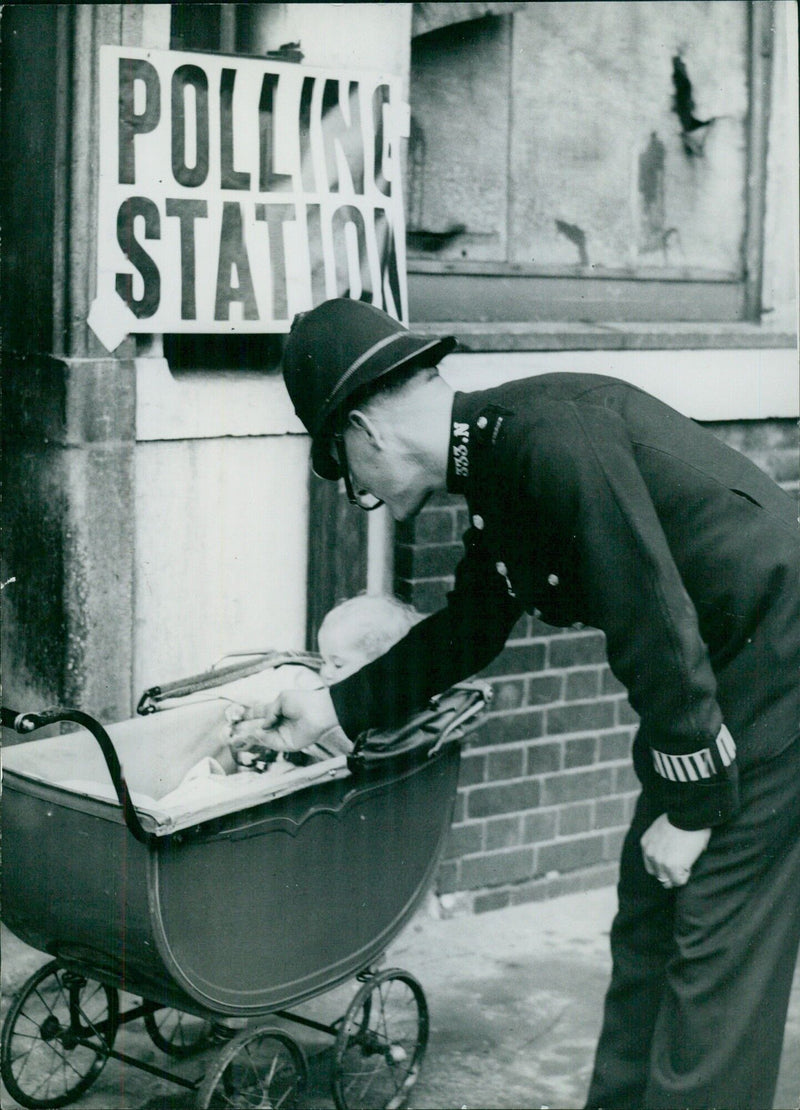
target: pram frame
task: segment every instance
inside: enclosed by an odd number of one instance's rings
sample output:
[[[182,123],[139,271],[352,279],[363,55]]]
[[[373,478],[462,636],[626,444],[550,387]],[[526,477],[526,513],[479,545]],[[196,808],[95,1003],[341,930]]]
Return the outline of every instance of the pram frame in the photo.
[[[122,990],[142,996],[142,1003],[122,1013],[118,1009],[105,1029],[100,1025],[87,1040],[104,1060],[115,1059],[211,1098],[213,1092],[202,1091],[203,1079],[192,1080],[118,1052],[112,1043],[119,1026],[170,1007],[216,1024],[224,1017],[283,1019],[337,1038],[337,1061],[342,1061],[351,1042],[343,1033],[353,1021],[349,1011],[330,1026],[285,1009],[315,997],[355,976],[365,984],[352,1003],[366,992],[367,1000],[387,980],[405,981],[416,998],[418,1038],[405,1079],[386,1105],[399,1105],[415,1080],[427,1037],[427,1008],[421,986],[400,968],[377,973],[376,966],[387,946],[412,915],[427,890],[451,816],[458,770],[460,731],[451,718],[444,730],[432,729],[430,742],[394,755],[384,749],[372,761],[363,736],[348,764],[351,780],[313,786],[317,801],[305,806],[293,796],[213,819],[170,836],[156,835],[144,828],[131,798],[111,740],[103,726],[81,710],[53,709],[37,714],[18,714],[4,708],[2,722],[23,735],[60,721],[71,721],[89,730],[102,749],[120,805],[85,798],[65,800],[59,788],[8,773],[5,790],[22,805],[59,807],[68,824],[67,811],[119,827],[112,835],[135,883],[144,876],[147,893],[147,916],[158,959],[149,966],[134,961],[122,968],[82,943],[56,942],[11,912],[8,924],[25,941],[56,956],[52,973],[64,973],[72,984],[91,979],[109,990]],[[378,801],[388,791],[405,796],[419,788],[414,779],[438,781],[436,798],[447,797],[436,831],[436,843],[404,903],[378,931],[345,958],[270,994],[262,991],[249,1003],[240,990],[207,992],[186,969],[174,949],[161,900],[165,888],[158,878],[161,863],[168,865],[176,850],[197,852],[210,843],[236,840],[238,849],[269,831],[297,839],[306,824],[326,815],[347,820],[349,811]],[[140,703],[146,713],[158,710],[158,697],[176,697],[175,685],[146,692]],[[468,719],[483,708],[489,696],[487,688],[479,683]],[[349,1105],[342,1101],[341,1075],[333,1075],[336,1104],[343,1110]],[[267,1023],[255,1026],[267,1039],[282,1032]],[[234,667],[214,672],[217,683],[228,680]],[[269,653],[267,666],[286,660],[285,654]],[[123,846],[128,833],[140,847]],[[80,1045],[80,1028],[68,1034]],[[390,1053],[387,1046],[370,1051]],[[144,912],[141,903],[132,914]],[[7,1056],[4,1031],[3,1060]]]

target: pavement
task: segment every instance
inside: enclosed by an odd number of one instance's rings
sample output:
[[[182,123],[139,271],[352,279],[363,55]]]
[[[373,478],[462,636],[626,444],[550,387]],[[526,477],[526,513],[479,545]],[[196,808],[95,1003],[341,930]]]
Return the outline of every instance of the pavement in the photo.
[[[476,915],[447,912],[433,896],[386,952],[386,966],[406,968],[423,984],[430,1011],[430,1040],[420,1076],[408,1099],[409,1110],[568,1110],[582,1106],[587,1091],[609,973],[608,933],[616,902],[614,889],[609,887]],[[112,1059],[76,1106],[94,1110],[187,1110],[194,1105],[194,1094]],[[792,1110],[800,1106],[800,969],[795,977],[775,1108]],[[300,1032],[292,1025],[292,1033],[303,1043],[310,1061],[310,1087],[303,1104],[306,1110],[325,1110],[333,1105],[329,1089],[331,1041],[319,1034]],[[120,1029],[115,1049],[191,1078],[197,1077],[213,1058],[211,1052],[174,1065],[156,1049],[138,1021]],[[4,1012],[24,979],[47,957],[24,946],[4,928],[2,934]],[[349,984],[297,1008],[301,1014],[327,1022],[344,1013],[356,986]],[[3,1091],[3,1110],[17,1110],[18,1104]]]

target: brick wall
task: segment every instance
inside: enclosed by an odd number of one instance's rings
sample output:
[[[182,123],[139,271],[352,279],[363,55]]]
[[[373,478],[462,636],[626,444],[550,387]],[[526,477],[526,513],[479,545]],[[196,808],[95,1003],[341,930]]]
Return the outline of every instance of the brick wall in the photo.
[[[481,911],[615,882],[620,848],[638,790],[629,755],[637,721],[623,689],[608,669],[603,633],[593,630],[556,630],[527,615],[519,621],[500,656],[481,674],[493,684],[494,696],[490,711],[464,746],[454,819],[435,884],[444,909]],[[416,520],[398,526],[396,541],[396,591],[426,613],[439,608],[452,584],[452,572],[462,552],[461,537],[469,524],[463,499],[441,496],[430,502]],[[797,495],[799,474],[797,424],[790,420],[709,425],[715,434],[752,458],[787,489]]]

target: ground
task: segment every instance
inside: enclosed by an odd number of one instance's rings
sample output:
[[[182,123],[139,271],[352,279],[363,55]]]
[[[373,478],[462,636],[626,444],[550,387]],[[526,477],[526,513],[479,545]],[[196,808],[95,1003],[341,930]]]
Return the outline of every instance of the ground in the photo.
[[[609,971],[608,931],[615,904],[614,888],[604,889],[479,915],[435,916],[436,903],[430,902],[391,945],[384,965],[406,968],[423,983],[431,1014],[430,1040],[422,1071],[408,1102],[410,1110],[567,1110],[584,1105]],[[117,1061],[109,1062],[94,1085],[76,1105],[87,1110],[187,1110],[195,1104],[193,1094]],[[795,978],[776,1105],[781,1110],[800,1107],[800,972]],[[307,1110],[333,1107],[329,1087],[331,1038],[291,1029],[303,1043],[310,1059],[310,1087],[305,1102]],[[24,946],[3,929],[3,1010],[7,1010],[13,992],[46,957]],[[153,1046],[139,1021],[121,1030],[114,1047],[162,1068],[171,1067],[167,1058]],[[349,984],[301,1006],[297,1011],[322,1021],[331,1021],[343,1014],[358,984]],[[209,1066],[210,1053],[173,1066],[182,1076],[197,1077]],[[3,1110],[17,1110],[17,1104],[3,1091]]]

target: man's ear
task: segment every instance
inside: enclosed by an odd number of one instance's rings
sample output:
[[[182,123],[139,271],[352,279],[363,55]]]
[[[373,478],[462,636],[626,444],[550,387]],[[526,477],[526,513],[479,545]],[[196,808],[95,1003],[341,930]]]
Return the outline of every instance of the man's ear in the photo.
[[[380,429],[374,420],[366,413],[358,409],[353,409],[348,415],[347,421],[349,425],[362,432],[373,446],[380,446],[381,442]]]

